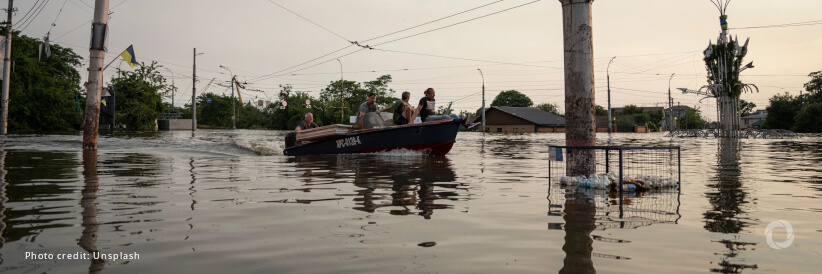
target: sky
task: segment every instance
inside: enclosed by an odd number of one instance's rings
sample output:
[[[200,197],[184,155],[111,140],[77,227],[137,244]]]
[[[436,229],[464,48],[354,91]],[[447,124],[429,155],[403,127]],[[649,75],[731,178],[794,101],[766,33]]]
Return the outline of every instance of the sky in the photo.
[[[205,54],[197,56],[197,93],[203,91],[214,78],[208,92],[231,94],[226,88],[216,85],[230,80],[230,71],[256,91],[242,91],[243,100],[276,100],[280,85],[287,85],[315,96],[331,82],[342,78],[363,83],[389,73],[394,80],[388,87],[399,93],[409,90],[414,98],[422,97],[425,88],[434,87],[439,102],[454,102],[453,109],[475,111],[482,105],[481,89],[484,80],[488,105],[499,92],[514,89],[527,95],[536,103],[554,103],[564,110],[562,7],[558,0],[405,0],[110,0],[107,64],[132,44],[138,62],[156,62],[166,68],[160,71],[178,87],[174,103],[180,107],[191,101],[193,49]],[[669,82],[674,103],[701,108],[704,117],[715,121],[715,100],[679,92],[676,88],[697,89],[707,83],[702,51],[720,34],[719,11],[709,0],[600,0],[593,3],[593,32],[596,105],[608,106],[606,74],[610,75],[611,105],[661,106],[667,102]],[[742,40],[750,38],[749,50],[745,62],[753,61],[755,67],[742,72],[741,81],[759,86],[759,92],[743,94],[741,98],[755,103],[759,109],[764,109],[773,95],[786,92],[797,96],[812,72],[822,70],[822,36],[812,33],[822,33],[822,0],[732,0],[727,9],[730,34]],[[40,39],[49,33],[53,43],[72,48],[87,60],[94,0],[16,0],[15,28],[24,35]],[[108,83],[118,67],[129,71],[128,65],[116,59],[103,77]],[[795,27],[773,27],[797,22],[811,22]],[[80,70],[84,80],[88,77],[85,62]],[[352,45],[352,40],[373,50]]]

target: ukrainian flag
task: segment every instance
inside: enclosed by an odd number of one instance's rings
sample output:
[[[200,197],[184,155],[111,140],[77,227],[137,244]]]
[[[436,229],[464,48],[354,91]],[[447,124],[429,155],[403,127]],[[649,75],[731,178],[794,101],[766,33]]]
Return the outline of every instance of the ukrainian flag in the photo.
[[[720,21],[722,30],[728,30],[728,24],[726,20],[727,19],[724,19],[720,18]]]
[[[131,68],[135,68],[134,67],[137,63],[135,55],[133,49],[133,45],[130,45],[120,56],[129,64]]]

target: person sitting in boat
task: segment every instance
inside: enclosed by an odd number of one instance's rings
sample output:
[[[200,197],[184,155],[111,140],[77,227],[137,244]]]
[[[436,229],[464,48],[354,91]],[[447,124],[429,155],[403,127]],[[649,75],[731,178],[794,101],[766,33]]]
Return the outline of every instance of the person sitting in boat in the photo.
[[[410,92],[402,92],[402,100],[398,100],[390,107],[377,111],[378,113],[386,110],[393,109],[393,120],[396,125],[404,125],[409,123],[409,119],[413,114],[413,109],[408,102],[410,98]]]
[[[313,121],[313,113],[309,112],[305,114],[305,117],[303,121],[301,121],[299,125],[295,128],[295,132],[299,132],[303,129],[315,128],[320,127],[315,123]]]
[[[374,93],[370,93],[366,102],[362,103],[359,107],[358,114],[358,120],[367,113],[371,112],[375,112],[380,113],[377,109],[376,98],[376,94]]]
[[[409,121],[414,121],[416,117],[420,117],[422,122],[425,122],[429,116],[436,114],[435,99],[434,100],[435,95],[435,91],[433,88],[429,88],[424,91],[425,97],[421,98],[418,105]]]
[[[365,128],[363,117],[368,113],[379,113],[378,107],[376,103],[376,93],[369,93],[367,101],[361,104],[358,110],[357,119],[356,123],[353,126],[354,129],[361,129]]]

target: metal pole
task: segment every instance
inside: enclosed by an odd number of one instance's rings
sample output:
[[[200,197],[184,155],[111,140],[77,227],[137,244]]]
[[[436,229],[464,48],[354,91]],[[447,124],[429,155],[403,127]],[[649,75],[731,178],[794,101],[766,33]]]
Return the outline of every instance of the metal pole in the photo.
[[[231,86],[232,96],[231,94],[232,106],[232,129],[235,130],[236,130],[236,109],[235,105],[236,103],[234,97],[234,77],[232,72]]]
[[[100,104],[100,98],[103,79],[103,69],[105,54],[105,44],[106,40],[109,0],[96,0],[95,5],[94,17],[92,25],[92,40],[90,50],[89,78],[86,83],[87,93],[84,123],[83,150],[97,150],[97,141],[99,126]]]
[[[343,69],[341,62],[339,59],[335,59],[339,62],[341,70],[340,90],[340,100],[341,104],[340,108],[341,114],[341,124],[344,124],[344,100],[343,96],[344,92]]]
[[[172,99],[172,111],[175,111],[176,113],[175,108],[174,102],[175,96],[175,92],[176,86],[174,83],[174,75],[172,71],[170,69],[163,67],[164,68],[169,71],[172,75]]]
[[[609,68],[612,61],[617,57],[615,56],[610,60],[606,70],[607,82],[608,105],[608,132],[612,134],[612,119],[611,106],[610,85]]]
[[[564,58],[566,129],[566,146],[596,146],[594,107],[595,98],[593,52],[592,13],[592,0],[561,0],[563,16]],[[568,153],[567,174],[571,176],[594,173],[595,154],[589,150],[577,150]]]
[[[7,133],[8,107],[10,79],[10,72],[11,70],[10,65],[11,45],[12,35],[13,37],[12,26],[13,0],[9,0],[7,13],[8,13],[6,29],[6,40],[4,61],[2,93],[0,100],[2,100],[2,116],[1,120],[2,126],[0,130],[0,135],[6,135]]]
[[[112,96],[112,103],[111,101],[112,107],[112,126],[111,124],[112,131],[112,135],[114,130],[114,129],[116,126],[116,91],[113,85],[111,88],[110,92]]]
[[[673,131],[673,123],[672,114],[673,116],[671,91],[670,87],[672,85],[670,84],[672,79],[675,74],[673,72],[669,79],[668,97],[669,107],[668,124],[669,132]]]
[[[486,110],[485,109],[485,91],[484,80],[484,76],[481,70],[478,67],[478,71],[480,72],[482,79],[482,109],[481,107],[482,115],[482,131],[483,136],[485,135],[486,127],[486,119],[485,114]]]
[[[192,88],[192,98],[191,102],[192,116],[192,136],[193,138],[197,127],[196,124],[196,57],[197,55],[196,48],[194,48],[193,53],[193,74],[192,81],[193,79]]]

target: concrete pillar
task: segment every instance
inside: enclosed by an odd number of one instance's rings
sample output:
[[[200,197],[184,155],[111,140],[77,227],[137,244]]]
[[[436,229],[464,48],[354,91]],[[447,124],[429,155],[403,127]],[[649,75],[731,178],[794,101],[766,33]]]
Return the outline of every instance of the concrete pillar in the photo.
[[[596,146],[595,129],[594,79],[593,54],[592,23],[592,0],[560,0],[563,10],[565,85],[566,135],[566,146]],[[568,150],[567,175],[589,175],[595,172],[594,165],[594,153],[590,151]]]

